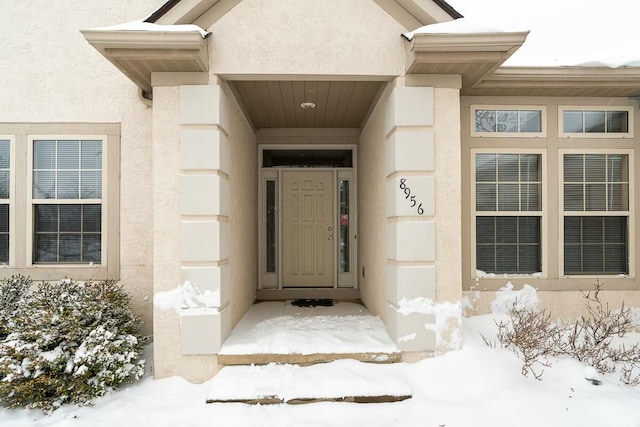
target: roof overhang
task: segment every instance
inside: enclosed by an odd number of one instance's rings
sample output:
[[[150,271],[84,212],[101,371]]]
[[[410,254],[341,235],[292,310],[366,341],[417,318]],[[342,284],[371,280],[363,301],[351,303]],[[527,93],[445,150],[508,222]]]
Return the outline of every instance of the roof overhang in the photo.
[[[196,24],[203,28],[208,28],[243,0],[167,0],[164,4],[148,17],[145,21],[160,24]],[[463,16],[444,0],[372,0],[402,25],[409,30],[415,29],[424,25],[449,21]]]
[[[463,92],[471,89],[493,73],[523,44],[529,32],[500,32],[498,33],[431,34],[415,34],[412,39],[408,40],[406,52],[406,74],[458,74],[462,76]]]
[[[618,68],[587,66],[575,66],[571,67],[505,67],[497,69],[494,73],[477,82],[474,86],[463,91],[463,95],[525,96],[573,96],[634,97],[640,95],[640,67],[622,67]]]
[[[152,89],[151,76],[152,72],[199,72],[208,71],[208,59],[207,34],[197,29],[190,28],[181,30],[174,28],[163,31],[161,26],[156,26],[153,31],[117,29],[97,29],[81,31],[87,41],[95,48],[108,60],[145,92],[150,93]]]

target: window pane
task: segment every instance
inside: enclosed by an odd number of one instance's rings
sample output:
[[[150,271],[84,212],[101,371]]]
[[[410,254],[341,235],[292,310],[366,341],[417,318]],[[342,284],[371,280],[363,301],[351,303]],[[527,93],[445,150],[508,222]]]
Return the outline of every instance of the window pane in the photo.
[[[57,165],[57,169],[79,169],[79,141],[58,141]]]
[[[82,261],[87,262],[99,263],[101,260],[101,237],[98,233],[97,235],[88,234],[83,235],[82,257]]]
[[[44,140],[35,140],[34,143],[34,169],[56,169],[56,141]]]
[[[101,205],[97,204],[87,205],[34,205],[35,219],[34,225],[34,263],[71,262],[78,263],[101,262]]]
[[[521,187],[521,211],[536,211],[541,210],[541,184],[522,184]]]
[[[102,171],[81,171],[81,193],[80,197],[83,199],[100,199],[102,196]]]
[[[578,182],[582,183],[584,180],[584,155],[580,154],[565,154],[564,157],[564,182]]]
[[[628,132],[628,111],[607,111],[607,132],[614,133],[624,133]]]
[[[33,184],[33,199],[50,199],[55,198],[55,172],[51,171],[34,171]]]
[[[35,211],[35,229],[39,232],[58,232],[58,205],[37,205]]]
[[[602,211],[606,210],[606,184],[585,184],[585,210],[590,211]]]
[[[0,263],[7,264],[9,261],[9,204],[2,204],[0,207]]]
[[[476,182],[495,182],[497,178],[496,177],[496,172],[497,168],[496,161],[496,154],[476,154]]]
[[[519,119],[520,117],[519,123],[520,129],[519,127],[520,132],[541,132],[542,128],[541,111],[527,110],[522,110],[518,113],[520,114]]]
[[[504,274],[528,274],[541,271],[540,217],[476,217],[476,268],[489,273]]]
[[[276,226],[277,221],[276,208],[276,183],[273,179],[266,181],[266,272],[275,273],[276,271]]]
[[[520,211],[519,200],[519,184],[498,184],[498,211]]]
[[[475,113],[475,126],[476,132],[496,132],[496,112],[493,110],[477,110]]]
[[[497,203],[496,184],[476,184],[476,210],[481,211],[497,211]]]
[[[34,240],[34,262],[38,263],[55,262],[58,260],[58,234],[36,234]]]
[[[628,156],[624,155],[614,155],[612,154],[607,156],[607,178],[609,182],[628,182],[627,164],[626,160]]]
[[[0,170],[0,199],[8,199],[10,196],[10,172],[8,171],[4,171]]]
[[[506,181],[517,182],[519,178],[519,154],[498,154],[498,180],[503,182]]]
[[[585,132],[590,133],[605,133],[605,111],[584,111],[585,127]]]
[[[568,133],[583,133],[583,111],[572,111],[568,110],[563,112],[563,132]]]
[[[497,132],[518,132],[518,111],[497,111]]]
[[[581,184],[564,184],[564,209],[568,211],[580,211],[584,210],[584,186]]]
[[[81,234],[59,234],[59,262],[77,262],[81,261]]]
[[[540,177],[541,175],[540,155],[536,154],[520,154],[520,181],[532,181],[537,182],[541,181]]]
[[[627,232],[627,217],[565,217],[564,224],[564,262],[565,274],[628,274]]]
[[[606,155],[594,154],[587,154],[584,158],[585,164],[584,168],[587,182],[605,182],[607,161],[606,163]]]
[[[10,141],[8,140],[0,140],[0,169],[9,169],[10,167]]]
[[[608,211],[624,211],[628,210],[628,184],[609,184],[608,191]]]
[[[80,232],[82,229],[81,205],[59,205],[59,232]]]
[[[102,141],[82,141],[81,146],[81,169],[102,169]]]
[[[58,187],[57,192],[57,199],[79,199],[79,190],[78,171],[58,171],[57,174],[57,183]]]
[[[341,180],[339,189],[340,195],[339,194],[340,233],[339,248],[340,272],[350,272],[350,252],[349,245],[350,241],[349,236],[349,200],[350,180]]]
[[[101,205],[83,205],[82,226],[82,230],[85,232],[101,232]]]

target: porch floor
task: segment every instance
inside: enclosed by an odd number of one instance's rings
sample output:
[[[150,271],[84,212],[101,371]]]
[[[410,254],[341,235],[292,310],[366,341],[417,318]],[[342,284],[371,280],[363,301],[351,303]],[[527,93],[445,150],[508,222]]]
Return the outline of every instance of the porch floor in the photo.
[[[254,304],[240,321],[223,344],[219,356],[219,363],[223,365],[239,365],[279,363],[309,364],[342,359],[352,359],[369,362],[384,363],[392,363],[400,360],[400,353],[388,334],[381,319],[371,314],[363,305],[350,302],[336,302],[330,307],[299,307],[292,305],[290,301],[269,301]]]

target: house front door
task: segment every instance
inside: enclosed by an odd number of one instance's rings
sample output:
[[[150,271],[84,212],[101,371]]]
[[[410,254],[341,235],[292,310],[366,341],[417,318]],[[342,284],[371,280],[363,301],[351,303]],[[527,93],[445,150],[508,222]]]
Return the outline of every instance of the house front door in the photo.
[[[282,177],[282,287],[332,287],[334,283],[335,244],[334,219],[335,188],[332,171],[283,171]]]

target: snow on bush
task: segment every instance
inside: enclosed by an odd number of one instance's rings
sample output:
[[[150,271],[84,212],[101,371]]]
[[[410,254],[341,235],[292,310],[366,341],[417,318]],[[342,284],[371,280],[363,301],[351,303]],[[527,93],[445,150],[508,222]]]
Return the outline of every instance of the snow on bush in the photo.
[[[0,337],[0,402],[6,407],[39,408],[48,412],[66,403],[85,405],[91,404],[94,398],[101,396],[123,383],[141,378],[144,373],[144,361],[141,357],[144,340],[139,334],[140,319],[131,312],[129,297],[119,284],[113,281],[79,283],[71,280],[32,286],[29,278],[19,276],[0,281],[0,319],[7,322],[7,334]]]

